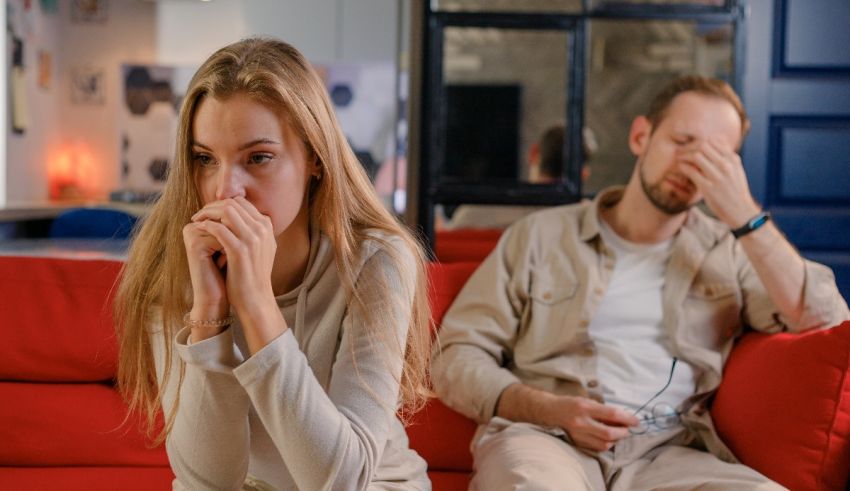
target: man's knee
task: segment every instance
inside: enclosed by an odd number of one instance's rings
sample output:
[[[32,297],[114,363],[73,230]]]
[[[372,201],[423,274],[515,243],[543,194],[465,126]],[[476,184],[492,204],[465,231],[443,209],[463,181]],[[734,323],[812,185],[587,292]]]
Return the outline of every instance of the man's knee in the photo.
[[[479,441],[474,449],[475,465],[475,473],[470,489],[477,490],[547,490],[563,489],[592,490],[596,487],[593,483],[594,474],[599,472],[597,463],[590,457],[576,451],[560,438],[537,429],[532,425],[518,424],[514,423],[497,431],[488,431]]]

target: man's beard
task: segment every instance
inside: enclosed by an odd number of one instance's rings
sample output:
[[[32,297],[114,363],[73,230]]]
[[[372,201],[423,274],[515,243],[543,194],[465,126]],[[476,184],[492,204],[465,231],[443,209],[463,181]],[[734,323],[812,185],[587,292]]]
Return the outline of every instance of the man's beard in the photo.
[[[666,193],[662,190],[661,185],[664,181],[663,176],[658,182],[650,184],[646,179],[643,172],[643,161],[640,161],[638,170],[642,189],[649,200],[657,209],[668,215],[677,215],[691,208],[696,203],[689,203],[677,198],[674,194]]]

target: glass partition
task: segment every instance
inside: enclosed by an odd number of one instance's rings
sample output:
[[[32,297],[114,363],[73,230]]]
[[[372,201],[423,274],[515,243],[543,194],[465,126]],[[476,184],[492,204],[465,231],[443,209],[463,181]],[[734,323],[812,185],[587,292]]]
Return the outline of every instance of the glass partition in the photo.
[[[564,127],[567,108],[568,40],[566,31],[465,27],[447,27],[444,32],[443,68],[443,114],[445,118],[442,150],[440,181],[457,183],[510,182],[542,183],[547,179],[560,179],[563,167]],[[550,157],[553,161],[543,176],[540,170],[540,141],[547,132],[557,131],[560,127],[560,136]]]

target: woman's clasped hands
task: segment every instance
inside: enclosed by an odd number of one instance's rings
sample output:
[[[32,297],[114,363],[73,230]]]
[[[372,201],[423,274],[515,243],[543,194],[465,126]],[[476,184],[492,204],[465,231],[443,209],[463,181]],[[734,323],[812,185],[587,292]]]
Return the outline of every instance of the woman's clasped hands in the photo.
[[[277,247],[271,220],[268,216],[262,214],[244,197],[239,196],[209,203],[191,217],[191,221],[184,227],[183,232],[194,297],[193,306],[190,315],[191,319],[219,319],[227,316],[231,304],[238,316],[258,309],[263,301],[274,297],[270,277]]]

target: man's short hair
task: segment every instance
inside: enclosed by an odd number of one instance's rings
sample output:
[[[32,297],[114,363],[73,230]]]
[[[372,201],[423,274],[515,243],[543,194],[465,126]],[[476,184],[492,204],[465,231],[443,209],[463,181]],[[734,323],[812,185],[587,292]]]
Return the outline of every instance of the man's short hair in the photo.
[[[694,92],[704,95],[718,97],[729,102],[734,108],[740,117],[742,130],[742,138],[747,134],[750,128],[750,121],[739,97],[728,83],[722,80],[693,75],[680,77],[668,83],[655,97],[651,103],[646,117],[652,125],[653,131],[658,127],[666,115],[667,110],[677,95],[686,92]]]
[[[562,124],[555,124],[547,129],[541,137],[539,144],[539,169],[542,176],[553,178],[557,178],[562,176],[564,160],[563,150],[566,127]],[[591,158],[596,149],[597,145],[594,134],[590,128],[584,127],[582,134],[582,138],[581,161],[583,165]]]
[[[539,170],[541,175],[554,178],[562,176],[563,162],[563,151],[565,127],[559,124],[551,127],[544,132],[539,143]]]

